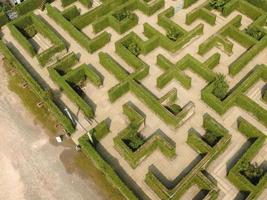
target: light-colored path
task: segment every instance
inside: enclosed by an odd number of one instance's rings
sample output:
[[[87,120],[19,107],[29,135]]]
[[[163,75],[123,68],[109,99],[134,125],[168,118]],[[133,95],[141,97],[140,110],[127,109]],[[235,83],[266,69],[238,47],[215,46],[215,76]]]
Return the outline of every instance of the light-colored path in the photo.
[[[101,195],[99,190],[89,178],[82,178],[76,173],[68,173],[65,168],[64,163],[60,160],[65,160],[66,152],[69,148],[73,148],[72,144],[67,147],[52,145],[48,136],[40,126],[34,124],[32,118],[24,108],[18,97],[13,93],[7,89],[7,80],[2,77],[7,77],[0,62],[0,72],[2,76],[0,83],[0,133],[1,137],[0,142],[0,199],[3,200],[93,200],[100,200],[104,199]]]

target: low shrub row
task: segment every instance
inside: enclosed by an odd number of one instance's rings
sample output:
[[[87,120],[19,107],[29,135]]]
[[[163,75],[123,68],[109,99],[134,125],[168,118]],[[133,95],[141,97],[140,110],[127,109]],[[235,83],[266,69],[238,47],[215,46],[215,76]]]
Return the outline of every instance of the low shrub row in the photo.
[[[9,24],[8,26],[10,31],[12,35],[18,42],[32,57],[36,55],[37,53],[33,46],[22,33],[18,30],[14,24]]]
[[[46,92],[31,75],[26,69],[12,53],[5,44],[1,41],[0,42],[0,49],[3,54],[10,64],[15,67],[18,72],[29,85],[30,87],[39,98],[43,101],[50,111],[54,114],[56,118],[62,125],[67,132],[72,133],[73,133],[75,129],[70,119],[64,114],[63,113],[51,98],[47,98],[47,96]]]

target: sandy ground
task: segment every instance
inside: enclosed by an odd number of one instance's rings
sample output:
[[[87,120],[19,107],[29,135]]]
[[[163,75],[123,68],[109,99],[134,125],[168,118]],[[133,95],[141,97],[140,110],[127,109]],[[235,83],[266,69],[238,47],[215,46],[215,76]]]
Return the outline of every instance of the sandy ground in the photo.
[[[18,97],[7,88],[7,82],[5,72],[0,62],[0,72],[2,75],[0,82],[0,131],[1,138],[0,143],[0,199],[11,200],[61,200],[85,200],[90,199],[99,200],[104,199],[96,185],[88,177],[82,178],[78,169],[73,169],[65,168],[66,163],[69,159],[73,159],[70,152],[73,152],[73,145],[56,146],[45,132],[40,126],[33,123],[33,119],[24,108]]]

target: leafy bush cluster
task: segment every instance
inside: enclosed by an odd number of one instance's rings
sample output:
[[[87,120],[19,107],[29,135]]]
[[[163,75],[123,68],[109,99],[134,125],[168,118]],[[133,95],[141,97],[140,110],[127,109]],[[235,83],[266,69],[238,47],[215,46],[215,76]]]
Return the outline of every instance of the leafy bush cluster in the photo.
[[[255,185],[257,185],[264,174],[264,170],[257,165],[257,163],[251,164],[253,163],[247,162],[242,162],[239,167],[240,172],[248,179],[251,180],[249,181]]]
[[[137,43],[132,40],[128,40],[123,43],[123,44],[131,53],[137,57],[140,55],[141,50]]]
[[[265,35],[263,32],[258,29],[254,27],[250,28],[246,28],[245,31],[247,34],[251,36],[257,40],[261,40]]]
[[[173,41],[177,41],[178,37],[182,34],[179,32],[179,30],[172,26],[173,27],[170,27],[167,31],[167,35],[166,35],[169,39]]]
[[[209,0],[209,5],[213,8],[215,9],[222,10],[226,3],[230,1],[228,0]]]
[[[218,74],[216,77],[216,81],[215,79],[214,85],[213,94],[218,98],[222,100],[223,99],[226,97],[229,87],[229,86],[225,79],[225,75],[221,74]]]
[[[133,15],[134,17],[133,13],[130,12],[130,11],[126,9],[121,9],[123,10],[120,10],[114,13],[113,16],[119,21],[121,21],[127,18],[128,19],[133,19]]]

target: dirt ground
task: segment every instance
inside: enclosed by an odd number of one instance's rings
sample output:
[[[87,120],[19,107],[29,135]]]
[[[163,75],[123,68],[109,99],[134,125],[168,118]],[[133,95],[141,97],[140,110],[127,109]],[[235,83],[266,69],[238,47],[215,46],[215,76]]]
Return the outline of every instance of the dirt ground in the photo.
[[[0,133],[1,137],[0,142],[0,199],[11,200],[75,200],[100,200],[104,199],[100,191],[90,178],[83,176],[81,171],[69,162],[73,162],[75,154],[73,150],[74,144],[63,145],[55,145],[54,138],[50,139],[46,132],[38,124],[33,123],[33,119],[30,114],[26,111],[16,94],[8,90],[7,86],[8,82],[6,78],[5,70],[0,62],[0,72],[2,76],[0,80]]]

